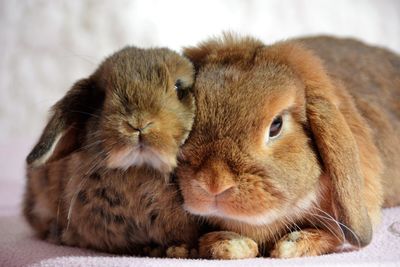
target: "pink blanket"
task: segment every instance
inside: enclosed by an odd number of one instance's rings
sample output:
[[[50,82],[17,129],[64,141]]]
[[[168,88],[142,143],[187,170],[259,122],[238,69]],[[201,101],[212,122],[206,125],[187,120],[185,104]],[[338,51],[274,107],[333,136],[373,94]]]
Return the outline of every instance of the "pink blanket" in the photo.
[[[40,240],[35,239],[31,230],[20,215],[20,203],[24,182],[23,158],[29,148],[26,142],[15,142],[10,144],[0,145],[0,266],[10,267],[19,266],[83,266],[87,267],[94,266],[161,266],[165,267],[194,266],[247,266],[251,267],[262,266],[394,266],[400,266],[400,207],[383,210],[383,221],[376,231],[372,243],[361,251],[304,258],[285,260],[263,258],[229,261],[192,260],[146,258],[116,256],[75,248],[52,245]],[[391,231],[391,226],[397,230]]]

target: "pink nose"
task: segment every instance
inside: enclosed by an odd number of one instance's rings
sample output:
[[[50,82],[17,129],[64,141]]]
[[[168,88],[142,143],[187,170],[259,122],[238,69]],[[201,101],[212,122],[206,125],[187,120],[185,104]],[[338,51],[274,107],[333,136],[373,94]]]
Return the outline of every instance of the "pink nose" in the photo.
[[[215,184],[208,184],[196,181],[196,182],[200,188],[208,194],[214,196],[219,196],[234,188],[235,186],[235,185],[231,183]]]

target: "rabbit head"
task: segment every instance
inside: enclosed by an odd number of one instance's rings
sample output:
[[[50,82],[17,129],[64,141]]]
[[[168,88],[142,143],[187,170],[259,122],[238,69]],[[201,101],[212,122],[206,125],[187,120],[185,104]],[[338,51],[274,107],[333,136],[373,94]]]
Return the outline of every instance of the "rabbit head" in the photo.
[[[126,47],[105,60],[90,78],[79,80],[67,93],[64,97],[53,106],[51,117],[38,142],[27,158],[27,164],[34,166],[38,166],[65,156],[76,150],[86,150],[91,152],[92,156],[107,167],[126,169],[132,166],[140,166],[146,164],[159,170],[167,172],[176,166],[176,157],[179,148],[186,138],[192,126],[195,107],[192,94],[189,90],[193,82],[193,66],[189,61],[171,50],[162,48],[148,49],[143,49],[132,47]]]
[[[369,243],[371,238],[371,225],[361,194],[363,181],[356,142],[344,117],[339,108],[340,102],[334,86],[318,58],[299,44],[288,42],[267,46],[255,39],[227,35],[221,39],[214,39],[186,49],[183,53],[194,63],[197,73],[194,88],[197,110],[192,132],[182,150],[182,161],[177,170],[186,209],[192,213],[210,218],[215,223],[239,223],[256,228],[268,225],[280,220],[291,218],[309,210],[319,201],[323,176],[328,178],[336,219],[344,225],[343,232],[350,243],[363,246]]]

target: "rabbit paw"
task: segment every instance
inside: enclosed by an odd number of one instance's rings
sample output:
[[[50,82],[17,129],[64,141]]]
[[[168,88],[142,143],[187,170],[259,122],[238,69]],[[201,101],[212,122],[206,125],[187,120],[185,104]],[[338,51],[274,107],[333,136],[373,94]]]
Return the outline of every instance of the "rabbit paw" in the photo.
[[[212,232],[202,236],[199,242],[199,258],[224,259],[237,259],[252,258],[258,256],[258,246],[256,242],[249,238],[240,235],[236,233],[224,231],[217,232]]]
[[[163,254],[163,250],[162,248],[157,246],[158,247],[151,247],[147,246],[143,248],[143,252],[144,256],[153,257],[151,258],[158,257],[158,258],[164,256]]]
[[[278,258],[290,258],[308,256],[315,256],[324,254],[334,252],[336,248],[341,241],[337,238],[321,230],[313,229],[308,230],[296,231],[287,234],[277,242],[274,248],[270,253],[271,257]]]
[[[53,244],[60,245],[61,243],[61,238],[62,230],[60,226],[59,227],[55,221],[54,221],[50,223],[46,239],[48,242]]]
[[[183,245],[175,246],[170,246],[166,251],[166,256],[169,258],[193,258],[192,251],[193,250],[189,250],[187,245],[185,244],[181,244]]]

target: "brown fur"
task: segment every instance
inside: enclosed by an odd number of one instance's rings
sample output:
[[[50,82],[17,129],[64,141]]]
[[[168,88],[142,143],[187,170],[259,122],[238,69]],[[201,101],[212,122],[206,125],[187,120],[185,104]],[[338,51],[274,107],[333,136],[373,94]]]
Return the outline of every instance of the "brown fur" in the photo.
[[[215,39],[202,43],[197,47],[185,48],[185,53],[193,62],[197,70],[194,92],[198,109],[192,131],[182,151],[183,160],[177,171],[186,209],[192,213],[206,217],[208,221],[222,229],[236,232],[253,239],[260,245],[263,255],[268,255],[268,250],[278,247],[280,243],[273,244],[288,232],[303,229],[304,236],[313,236],[305,241],[309,244],[299,243],[298,250],[294,255],[313,255],[337,251],[346,240],[356,248],[367,245],[372,237],[372,229],[379,221],[383,200],[388,205],[400,204],[400,167],[394,163],[400,161],[400,111],[399,107],[400,87],[400,58],[395,54],[351,40],[322,37],[293,40],[268,46],[253,38],[238,38],[226,34],[222,39]],[[279,114],[283,114],[283,128],[280,136],[265,143],[271,121]],[[327,243],[322,250],[316,239]],[[309,229],[318,229],[318,234],[313,233]]]
[[[176,157],[192,126],[195,106],[192,95],[189,90],[193,82],[193,67],[188,60],[167,49],[143,49],[128,47],[107,58],[90,78],[79,81],[53,108],[52,116],[39,141],[27,158],[27,185],[24,204],[24,215],[41,238],[68,245],[92,248],[108,252],[136,254],[161,255],[167,246],[185,244],[189,247],[195,247],[199,226],[194,216],[189,215],[181,207],[182,202],[177,185],[169,176],[176,165]],[[177,91],[173,87],[177,81],[182,88]],[[162,247],[161,253],[158,248],[151,250],[152,246]]]
[[[312,229],[303,229],[300,231],[296,231],[289,233],[279,240],[270,254],[273,258],[289,258],[307,256],[316,256],[332,252],[332,248],[340,246],[340,241],[333,235],[325,231],[311,228]]]
[[[199,243],[199,258],[226,259],[235,259],[252,258],[258,256],[258,247],[256,242],[249,238],[244,237],[236,233],[227,231],[220,231],[216,232],[211,232],[204,235],[200,238]]]

